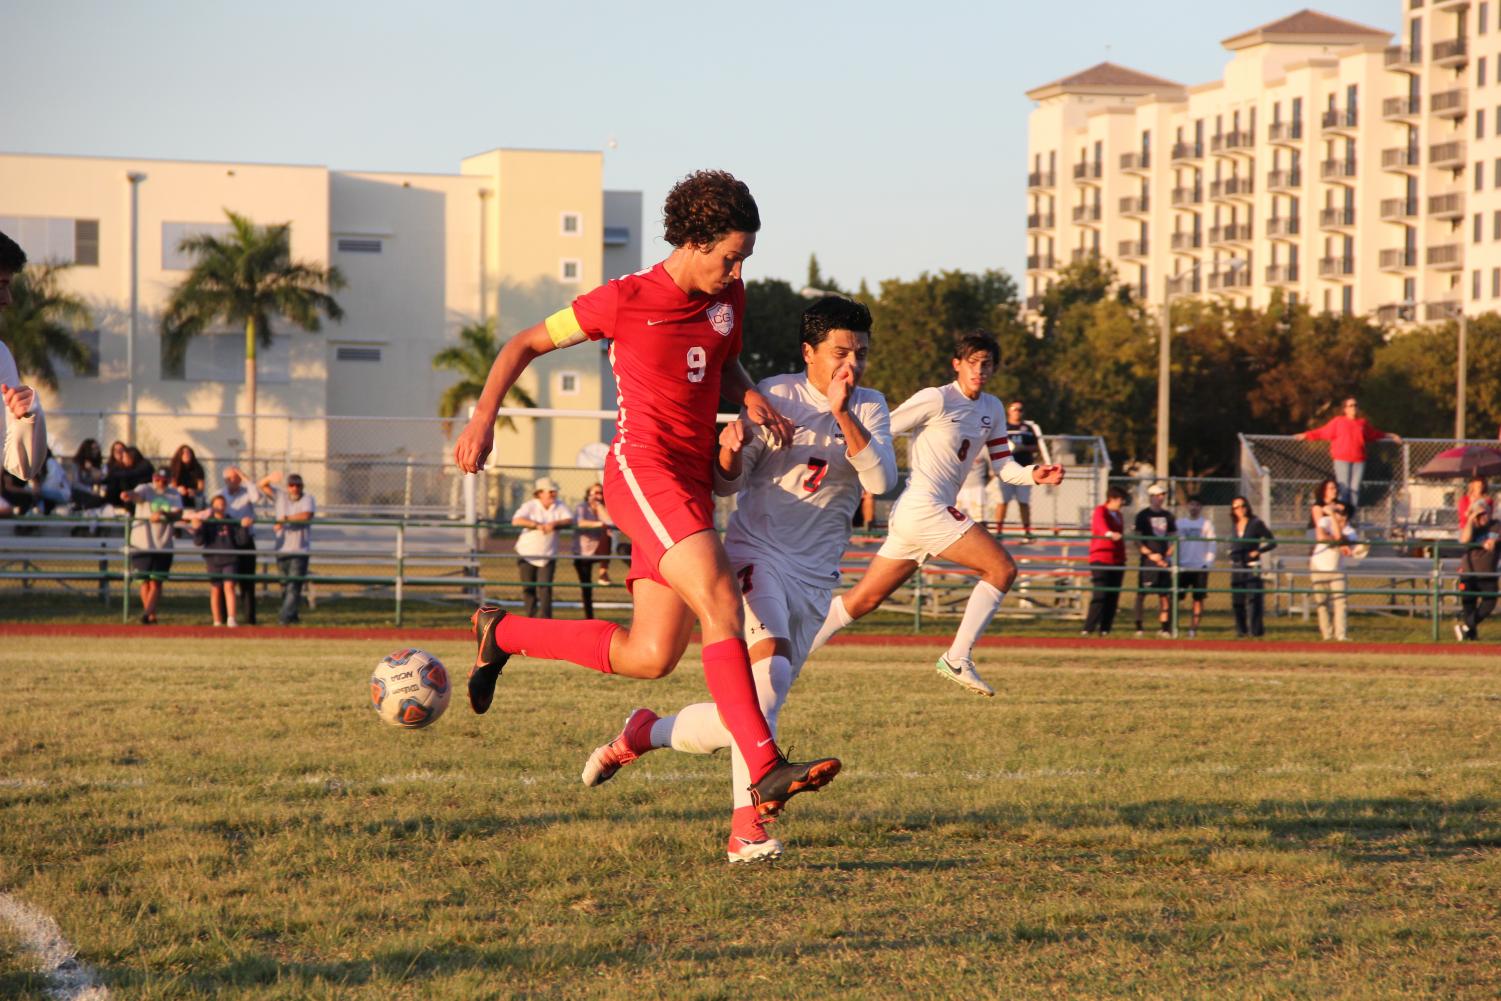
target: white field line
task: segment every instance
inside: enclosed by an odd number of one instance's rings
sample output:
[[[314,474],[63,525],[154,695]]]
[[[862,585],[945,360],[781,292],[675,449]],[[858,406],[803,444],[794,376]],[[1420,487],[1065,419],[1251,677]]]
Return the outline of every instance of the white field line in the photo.
[[[37,957],[43,974],[49,983],[48,995],[61,1001],[104,1001],[111,996],[107,988],[101,985],[91,969],[77,961],[76,952],[63,936],[60,928],[52,918],[7,894],[0,894],[0,920],[10,924],[19,936],[23,948]]]

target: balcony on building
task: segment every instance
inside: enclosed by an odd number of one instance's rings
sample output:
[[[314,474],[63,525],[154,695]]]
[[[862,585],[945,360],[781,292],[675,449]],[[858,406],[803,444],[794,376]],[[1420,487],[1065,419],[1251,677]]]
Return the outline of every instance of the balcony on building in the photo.
[[[1179,231],[1171,234],[1170,245],[1172,251],[1179,252],[1192,252],[1201,249],[1203,242],[1201,231]]]
[[[1103,170],[1101,162],[1082,162],[1074,165],[1072,177],[1076,180],[1096,180],[1102,177]]]
[[[1151,160],[1149,150],[1141,152],[1130,152],[1122,154],[1119,159],[1120,168],[1123,172],[1138,173],[1150,170]]]
[[[1390,171],[1405,171],[1417,168],[1420,164],[1420,149],[1414,146],[1388,148],[1382,151],[1382,169]]]
[[[1422,101],[1420,96],[1411,95],[1386,98],[1383,102],[1383,119],[1390,121],[1397,121],[1417,117],[1422,114]]]
[[[1268,128],[1268,139],[1271,144],[1290,145],[1300,143],[1303,137],[1302,121],[1300,119],[1286,122],[1272,122]]]
[[[1356,129],[1358,122],[1358,110],[1355,106],[1342,109],[1328,109],[1323,112],[1320,119],[1321,129],[1325,131],[1347,132]]]
[[[1047,270],[1054,270],[1055,266],[1055,258],[1050,254],[1034,254],[1028,256],[1026,260],[1026,267],[1028,271]]]
[[[1284,217],[1274,216],[1267,219],[1265,223],[1265,233],[1270,238],[1288,238],[1298,236],[1301,230],[1299,216],[1288,216]]]
[[[1467,90],[1459,88],[1433,93],[1430,97],[1430,110],[1435,117],[1455,119],[1463,118],[1467,112]]]
[[[1244,262],[1238,262],[1240,266],[1235,266],[1209,274],[1209,287],[1211,291],[1221,291],[1244,288],[1249,288],[1251,283],[1251,268]]]
[[[1052,229],[1055,225],[1055,217],[1053,213],[1032,213],[1027,216],[1027,228],[1030,230],[1045,230]]]
[[[1238,152],[1249,152],[1254,146],[1254,136],[1249,132],[1243,130],[1224,133],[1211,137],[1211,152],[1219,154],[1226,154]]]
[[[1172,275],[1167,280],[1167,295],[1176,296],[1198,294],[1202,292],[1202,277],[1198,268],[1190,271]]]
[[[1148,214],[1150,207],[1150,197],[1145,195],[1122,197],[1119,201],[1119,215],[1139,215]]]
[[[1145,240],[1128,240],[1119,242],[1118,249],[1118,255],[1123,258],[1137,258],[1149,256],[1149,243]]]
[[[1416,199],[1396,198],[1382,200],[1380,204],[1380,219],[1387,221],[1397,221],[1411,219],[1417,217],[1419,204]]]
[[[1331,159],[1323,161],[1320,165],[1320,176],[1324,181],[1349,179],[1353,179],[1357,172],[1357,161],[1353,159]]]
[[[1464,141],[1456,140],[1430,145],[1429,160],[1430,166],[1439,167],[1459,167],[1464,165],[1466,157],[1466,145]]]
[[[1099,250],[1094,248],[1076,248],[1071,252],[1070,259],[1071,263],[1079,263],[1100,258]]]
[[[1285,284],[1294,283],[1299,280],[1299,269],[1297,265],[1285,264],[1268,265],[1265,271],[1265,283],[1270,284]]]
[[[1302,187],[1302,175],[1300,169],[1284,170],[1269,171],[1267,177],[1267,186],[1269,190],[1284,190]]]
[[[1384,64],[1387,69],[1420,68],[1422,60],[1421,52],[1408,46],[1396,45],[1387,47],[1384,51]]]
[[[1056,174],[1051,171],[1034,171],[1028,173],[1028,189],[1052,189],[1056,183]]]
[[[1184,207],[1200,205],[1203,201],[1203,187],[1179,187],[1173,189],[1171,193],[1171,204],[1176,207]]]
[[[1383,305],[1377,308],[1376,315],[1378,323],[1385,324],[1412,323],[1416,321],[1417,310],[1416,303],[1408,301]]]
[[[1462,312],[1462,302],[1456,298],[1437,301],[1424,302],[1424,319],[1428,322],[1437,322],[1457,318]]]
[[[1328,229],[1341,229],[1355,226],[1355,210],[1351,207],[1334,207],[1320,210],[1319,219],[1321,228]]]
[[[1318,264],[1319,278],[1345,278],[1354,275],[1354,258],[1350,256],[1322,257]]]
[[[1213,227],[1209,230],[1209,240],[1210,244],[1243,243],[1251,241],[1251,227],[1249,223],[1237,223]]]
[[[1417,254],[1416,249],[1402,248],[1381,249],[1379,259],[1379,268],[1384,271],[1403,271],[1417,267]]]
[[[1028,295],[1024,301],[1024,309],[1030,312],[1038,312],[1042,307],[1043,297],[1036,295]]]
[[[1203,145],[1198,143],[1184,142],[1178,142],[1173,145],[1171,153],[1172,160],[1185,162],[1201,160],[1204,155]]]
[[[1254,186],[1252,177],[1233,177],[1211,182],[1210,189],[1210,198],[1215,199],[1221,199],[1235,197],[1249,197],[1253,192]]]
[[[1431,52],[1433,65],[1437,66],[1460,67],[1466,65],[1468,57],[1467,46],[1467,39],[1460,37],[1434,43]]]
[[[1072,222],[1077,223],[1088,223],[1101,221],[1102,211],[1100,206],[1095,204],[1076,205],[1072,211]]]
[[[1461,268],[1463,263],[1463,245],[1458,243],[1453,243],[1427,247],[1425,255],[1425,262],[1427,266],[1440,270],[1457,270]]]
[[[1462,218],[1465,213],[1465,199],[1463,191],[1451,191],[1429,195],[1428,201],[1428,214],[1431,218],[1452,220]]]

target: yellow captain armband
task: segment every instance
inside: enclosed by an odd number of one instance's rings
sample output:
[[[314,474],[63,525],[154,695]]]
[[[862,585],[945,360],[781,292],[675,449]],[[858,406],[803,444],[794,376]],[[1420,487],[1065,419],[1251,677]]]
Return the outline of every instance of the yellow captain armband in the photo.
[[[555,347],[565,348],[589,339],[581,327],[571,307],[565,307],[545,319],[545,326]]]

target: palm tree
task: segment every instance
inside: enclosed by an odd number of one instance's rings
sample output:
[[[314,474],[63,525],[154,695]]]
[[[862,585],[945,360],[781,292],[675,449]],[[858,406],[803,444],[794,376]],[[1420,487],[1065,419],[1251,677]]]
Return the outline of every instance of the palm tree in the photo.
[[[434,369],[444,369],[459,373],[460,379],[444,391],[438,402],[439,417],[453,418],[471,402],[478,399],[481,394],[493,362],[501,347],[493,318],[485,321],[466,325],[459,332],[459,344],[442,349],[432,357]],[[513,386],[502,401],[503,405],[534,407],[536,402],[519,387]],[[514,428],[514,422],[507,416],[496,421],[499,428]],[[450,420],[444,425],[445,435],[451,431],[452,424]]]
[[[92,361],[90,348],[78,339],[74,331],[92,325],[90,312],[82,300],[60,289],[59,275],[69,266],[64,264],[43,263],[29,266],[14,277],[10,287],[14,304],[7,310],[0,310],[0,339],[10,348],[20,372],[46,387],[55,390],[58,383],[54,359],[63,360],[76,371],[86,369]]]
[[[261,226],[233,212],[225,210],[233,231],[223,237],[203,233],[183,238],[178,251],[194,256],[195,264],[170,298],[162,321],[163,357],[168,368],[181,369],[190,340],[218,322],[245,328],[245,380],[248,393],[250,420],[249,454],[253,462],[256,455],[257,369],[257,345],[269,346],[273,337],[272,316],[283,318],[310,333],[321,330],[321,313],[338,322],[344,311],[328,293],[345,287],[345,280],[336,267],[325,268],[290,259],[290,223]]]

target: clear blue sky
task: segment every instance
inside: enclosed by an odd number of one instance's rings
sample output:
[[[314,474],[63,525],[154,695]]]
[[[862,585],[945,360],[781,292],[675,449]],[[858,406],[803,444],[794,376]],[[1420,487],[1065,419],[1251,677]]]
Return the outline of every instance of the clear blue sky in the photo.
[[[748,181],[762,209],[764,229],[747,275],[803,280],[808,254],[816,251],[826,272],[847,285],[950,268],[1003,267],[1020,277],[1024,250],[1026,90],[1106,59],[1188,84],[1217,79],[1227,58],[1220,39],[1297,11],[1292,2],[1175,0],[1040,2],[783,2],[694,4],[299,0],[232,4],[191,0],[51,0],[45,4],[2,0],[7,95],[0,109],[0,151],[321,164],[334,168],[456,172],[461,157],[496,146],[605,149],[606,186],[645,192],[648,240],[660,237],[660,201],[673,180],[698,167],[724,167]],[[1405,0],[1328,0],[1316,10],[1394,30]]]

